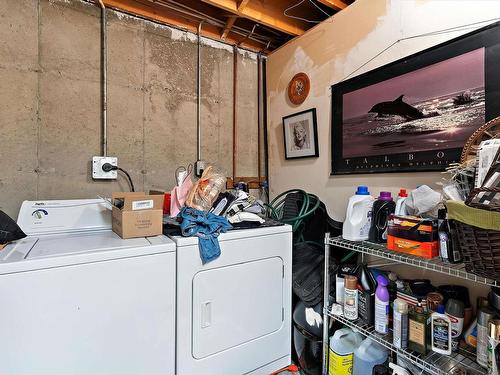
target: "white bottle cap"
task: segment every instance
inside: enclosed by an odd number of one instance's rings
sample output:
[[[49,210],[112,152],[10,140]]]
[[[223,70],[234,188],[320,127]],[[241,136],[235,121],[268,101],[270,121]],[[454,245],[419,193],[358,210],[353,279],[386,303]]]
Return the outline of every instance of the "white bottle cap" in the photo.
[[[401,314],[405,314],[408,313],[408,304],[404,300],[400,298],[396,298],[394,301],[394,311],[396,311]]]

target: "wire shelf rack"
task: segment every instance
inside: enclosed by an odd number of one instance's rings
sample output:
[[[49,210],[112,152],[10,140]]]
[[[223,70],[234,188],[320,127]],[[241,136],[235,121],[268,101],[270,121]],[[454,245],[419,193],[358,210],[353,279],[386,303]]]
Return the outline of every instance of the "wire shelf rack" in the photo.
[[[334,315],[328,310],[327,312],[328,316],[372,339],[399,356],[403,356],[408,361],[426,372],[437,375],[447,375],[453,373],[456,369],[465,370],[468,375],[482,375],[487,374],[487,370],[483,368],[475,362],[475,352],[468,347],[461,347],[458,353],[453,353],[449,356],[431,352],[426,355],[422,355],[411,351],[407,349],[399,349],[392,344],[392,331],[386,335],[382,335],[376,332],[373,326],[369,325],[361,324],[355,321],[351,321],[342,316]]]
[[[400,253],[386,249],[385,245],[371,243],[366,241],[356,242],[346,240],[341,237],[334,237],[329,239],[327,245],[336,246],[368,255],[371,255],[393,261],[397,263],[406,264],[463,279],[491,286],[500,286],[500,282],[475,275],[466,271],[464,264],[451,264],[445,263],[436,258],[429,260],[415,256]]]

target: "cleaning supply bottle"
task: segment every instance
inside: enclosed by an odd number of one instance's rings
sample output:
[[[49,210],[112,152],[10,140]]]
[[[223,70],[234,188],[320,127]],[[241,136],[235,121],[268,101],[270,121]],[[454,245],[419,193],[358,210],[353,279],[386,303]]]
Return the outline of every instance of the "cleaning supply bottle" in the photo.
[[[387,290],[388,281],[386,277],[382,275],[379,275],[376,280],[378,285],[377,286],[375,294],[375,331],[382,334],[387,334],[389,331],[389,302],[390,298],[388,288]]]
[[[391,362],[390,364],[389,362],[389,368],[392,369],[392,375],[411,375],[409,371],[406,369],[402,367]]]
[[[359,346],[354,352],[353,375],[372,375],[373,368],[377,365],[383,363],[387,360],[388,356],[388,351],[382,346],[374,341],[370,338],[366,338]]]
[[[361,264],[358,269],[357,278],[358,276],[358,317],[361,323],[364,324],[373,325],[374,321],[375,309],[374,305],[375,301],[375,296],[376,282],[374,278],[372,273],[368,270],[367,264]]]
[[[387,227],[389,216],[394,213],[395,207],[395,202],[394,202],[390,192],[381,192],[377,200],[373,204],[371,225],[369,233],[369,241],[377,243],[383,243],[387,242]]]
[[[346,275],[344,279],[344,315],[346,319],[351,320],[358,320],[358,299],[357,278],[356,276]]]
[[[352,375],[353,357],[354,350],[360,345],[363,340],[363,337],[360,333],[356,332],[349,328],[344,328],[336,331],[333,336],[330,337],[329,346],[329,375]]]
[[[402,216],[408,215],[407,214],[405,204],[405,202],[408,196],[406,189],[400,189],[397,200],[396,201],[395,211],[395,215]]]
[[[488,340],[488,375],[499,375],[500,371],[500,320],[495,319],[488,322],[488,329],[489,335]]]
[[[394,300],[393,315],[393,344],[396,348],[403,349],[407,348],[408,344],[408,304],[402,299],[398,298]]]
[[[370,194],[366,186],[358,186],[356,193],[350,197],[347,208],[346,218],[343,225],[343,230],[342,237],[347,240],[358,241],[367,240],[371,224],[371,215],[374,199]]]
[[[493,309],[483,307],[478,310],[477,317],[477,340],[476,347],[477,359],[477,363],[483,367],[488,368],[488,325],[489,321],[495,319],[495,313]]]
[[[462,257],[458,247],[453,245],[458,243],[452,239],[453,236],[447,216],[446,209],[438,209],[438,227],[439,247],[440,257],[442,261],[454,264],[462,262]]]
[[[449,317],[445,314],[445,306],[441,304],[437,308],[436,312],[432,313],[431,318],[431,347],[433,351],[437,353],[446,355],[450,355],[452,351],[452,332],[451,321]]]
[[[428,320],[428,313],[424,309],[420,300],[419,300],[416,307],[409,314],[409,349],[424,355],[428,352],[427,344],[429,341],[430,328]]]
[[[464,303],[461,301],[456,299],[450,298],[446,305],[446,314],[449,318],[451,322],[452,336],[452,349],[454,352],[458,351],[459,344],[462,333],[464,322]]]

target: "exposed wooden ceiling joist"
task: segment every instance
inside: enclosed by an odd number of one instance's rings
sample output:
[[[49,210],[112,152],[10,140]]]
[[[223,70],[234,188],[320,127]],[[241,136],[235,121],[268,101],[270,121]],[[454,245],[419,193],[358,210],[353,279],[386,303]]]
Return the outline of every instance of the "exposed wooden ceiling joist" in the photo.
[[[152,2],[145,0],[103,0],[105,6],[117,9],[162,23],[185,29],[190,31],[196,33],[199,21],[185,17],[175,12],[171,11]],[[241,43],[241,36],[231,36],[228,31],[228,35],[226,35],[225,41],[234,44],[240,43],[242,47],[250,49],[259,52],[266,46],[251,39],[247,39]],[[221,39],[220,27],[205,23],[202,29],[202,35],[214,39]]]
[[[303,34],[306,30],[300,23],[293,19],[285,17],[282,9],[273,8],[272,4],[246,0],[240,3],[238,0],[201,0],[205,3],[212,5],[241,17],[244,17],[258,23],[291,35],[296,36]]]
[[[355,0],[313,0],[315,5],[308,1],[290,0],[103,0],[106,6],[113,8],[196,33],[200,21],[205,20],[202,29],[202,35],[214,39],[220,40],[259,52],[264,48],[270,51],[282,45],[294,37],[302,34],[313,26],[316,22],[306,22],[302,19],[308,19],[320,21],[327,19],[327,13],[334,13],[346,7]],[[298,5],[290,13],[285,15],[285,10],[294,4]],[[97,4],[98,0],[87,0]]]
[[[239,2],[237,6],[237,10],[240,12],[244,9],[249,2],[251,0],[239,0]]]
[[[329,7],[336,10],[341,10],[347,7],[348,5],[348,4],[341,0],[318,0],[320,3]]]
[[[228,19],[221,35],[221,37],[224,41],[226,39],[229,33],[237,18],[236,14],[232,16],[231,15]]]

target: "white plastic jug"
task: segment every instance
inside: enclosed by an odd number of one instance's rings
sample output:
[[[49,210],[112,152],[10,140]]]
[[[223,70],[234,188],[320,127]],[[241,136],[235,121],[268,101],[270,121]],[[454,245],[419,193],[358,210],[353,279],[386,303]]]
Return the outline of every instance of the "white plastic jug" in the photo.
[[[349,328],[344,328],[336,331],[333,336],[330,337],[329,364],[329,375],[352,375],[353,355],[354,350],[360,345],[363,340],[363,337],[360,333],[356,332]]]
[[[385,362],[388,356],[388,350],[382,346],[371,339],[367,337],[361,344],[354,352],[353,363],[353,375],[372,375],[373,368],[377,365]]]
[[[346,218],[343,225],[343,231],[342,238],[353,241],[360,241],[367,240],[371,224],[371,215],[374,199],[369,193],[367,186],[358,186],[356,193],[349,200],[347,209]]]

